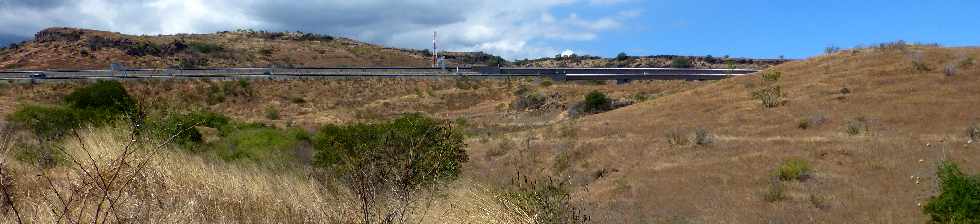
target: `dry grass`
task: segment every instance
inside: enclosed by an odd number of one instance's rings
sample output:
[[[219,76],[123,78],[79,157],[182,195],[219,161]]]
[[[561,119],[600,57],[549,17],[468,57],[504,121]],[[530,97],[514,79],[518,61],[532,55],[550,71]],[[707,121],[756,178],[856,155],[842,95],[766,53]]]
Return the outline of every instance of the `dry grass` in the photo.
[[[478,136],[467,140],[472,159],[463,175],[477,186],[503,184],[516,172],[533,176],[552,175],[558,161],[573,189],[572,196],[589,205],[592,219],[601,223],[637,223],[685,220],[707,223],[921,223],[927,220],[918,204],[934,195],[935,162],[943,158],[956,161],[969,173],[980,172],[980,151],[965,131],[980,120],[980,67],[964,62],[965,58],[980,58],[980,48],[945,48],[893,44],[872,48],[849,50],[773,67],[782,74],[778,81],[785,104],[766,109],[751,93],[767,85],[759,76],[747,76],[712,82],[638,82],[625,85],[578,85],[564,82],[542,87],[527,80],[499,80],[482,82],[478,88],[459,89],[453,80],[367,80],[264,81],[252,83],[259,93],[252,99],[230,98],[224,103],[209,105],[199,98],[202,81],[147,83],[126,83],[128,89],[148,101],[174,102],[169,108],[203,108],[228,113],[241,120],[265,121],[262,109],[272,104],[280,108],[281,122],[340,123],[363,120],[351,114],[362,112],[365,117],[384,117],[397,112],[420,111],[446,119],[466,118],[468,133]],[[517,112],[507,108],[514,99],[513,92],[522,84],[546,95],[558,92],[563,105],[573,105],[594,89],[605,92],[615,99],[641,94],[659,96],[633,105],[600,114],[571,119],[561,110]],[[33,87],[14,85],[0,90],[0,109],[7,113],[19,102],[52,101],[75,86],[47,84]],[[762,199],[769,189],[773,166],[792,157],[809,161],[814,173],[805,181],[780,182],[781,201],[770,203]],[[461,204],[477,204],[493,199],[492,193],[477,197],[455,197],[485,190],[479,186],[466,191],[455,187],[443,194]],[[708,147],[698,147],[690,143],[674,146],[668,136],[684,142],[697,127],[709,130],[715,141]],[[432,211],[454,211],[467,217],[497,214],[499,210],[457,209],[436,199]],[[943,68],[948,63],[957,63],[956,75],[947,76],[942,69],[920,70],[915,67]],[[862,118],[861,135],[848,135],[848,123]],[[457,222],[461,219],[428,214],[425,222]],[[586,152],[562,160],[560,154],[574,151]],[[291,97],[302,97],[306,103],[290,103]],[[806,130],[800,128],[801,118],[807,119]]]
[[[10,154],[4,154],[2,159],[10,164],[14,174],[13,198],[22,218],[31,223],[84,222],[96,222],[93,215],[99,210],[105,212],[101,222],[170,223],[347,223],[360,222],[351,196],[332,182],[310,177],[316,175],[307,171],[283,173],[248,164],[209,161],[167,147],[157,148],[150,144],[137,144],[125,163],[118,167],[122,177],[132,177],[132,184],[109,189],[120,194],[110,203],[99,204],[98,176],[94,178],[75,171],[82,170],[94,170],[99,165],[107,181],[115,162],[121,157],[129,142],[126,130],[118,129],[85,130],[77,139],[66,140],[64,149],[82,162],[62,167],[41,170],[13,160]],[[427,196],[432,209],[421,208],[411,212],[413,216],[426,223],[527,223],[528,216],[494,192],[475,183],[464,180],[453,184],[446,193]],[[12,213],[4,213],[2,223],[12,223],[16,220]],[[148,165],[143,169],[137,169],[144,160]],[[120,184],[129,178],[120,178]]]

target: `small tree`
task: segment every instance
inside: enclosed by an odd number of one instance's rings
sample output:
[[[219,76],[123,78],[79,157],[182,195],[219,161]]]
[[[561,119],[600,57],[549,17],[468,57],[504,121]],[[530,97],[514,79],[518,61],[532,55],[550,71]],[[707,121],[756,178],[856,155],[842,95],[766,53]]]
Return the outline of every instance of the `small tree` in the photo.
[[[671,67],[674,68],[688,68],[692,67],[690,60],[686,57],[675,57],[671,62]]]
[[[611,107],[611,100],[604,93],[597,91],[593,91],[585,96],[585,104],[584,111],[588,113],[597,113],[609,110]]]
[[[615,60],[619,61],[623,61],[627,60],[629,56],[624,52],[622,52],[618,54],[617,55],[615,59]]]
[[[939,166],[938,176],[940,180],[940,184],[941,194],[932,198],[924,208],[924,212],[929,215],[934,223],[980,223],[980,177],[976,176],[968,176],[961,172],[957,165],[949,162],[944,162]]]
[[[71,107],[83,110],[96,110],[111,113],[125,113],[132,112],[137,108],[135,102],[130,96],[126,90],[119,82],[113,81],[99,81],[96,83],[76,90],[64,98],[65,102]]]
[[[456,179],[461,171],[462,164],[468,160],[462,134],[447,123],[438,121],[416,114],[410,114],[389,122],[370,124],[355,124],[343,126],[329,125],[322,128],[314,139],[314,145],[317,151],[315,161],[317,165],[333,171],[351,190],[358,197],[364,222],[368,223],[378,219],[388,222],[400,222],[408,218],[405,212],[413,207],[415,201],[419,199],[416,195],[421,189],[434,187],[443,182]]]

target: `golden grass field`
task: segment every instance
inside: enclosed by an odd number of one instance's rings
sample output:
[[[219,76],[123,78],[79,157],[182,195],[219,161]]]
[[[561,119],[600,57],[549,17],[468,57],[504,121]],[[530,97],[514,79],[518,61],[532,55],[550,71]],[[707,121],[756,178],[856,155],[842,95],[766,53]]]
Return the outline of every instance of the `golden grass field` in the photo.
[[[221,102],[208,102],[207,88],[224,84],[205,81],[136,81],[124,83],[129,92],[151,109],[212,110],[242,120],[313,129],[322,124],[377,120],[408,112],[422,112],[445,120],[465,119],[469,158],[462,177],[441,194],[431,195],[432,205],[416,214],[426,223],[528,223],[528,215],[498,197],[499,190],[517,174],[566,180],[572,187],[573,202],[586,210],[595,223],[924,223],[928,221],[920,206],[937,193],[935,174],[938,162],[943,158],[954,161],[970,174],[980,173],[980,146],[968,143],[967,127],[980,124],[980,69],[976,64],[980,49],[895,45],[855,49],[783,64],[770,69],[782,73],[778,81],[765,81],[758,75],[704,82],[664,81],[635,82],[627,85],[575,83],[542,84],[542,80],[380,79],[265,81],[249,81],[253,93],[230,94]],[[342,192],[317,192],[319,182],[305,176],[309,169],[275,172],[245,164],[212,161],[178,153],[166,153],[153,160],[153,169],[162,177],[154,180],[169,186],[165,192],[144,189],[169,207],[149,217],[160,222],[350,222],[358,220],[350,210],[350,199]],[[0,114],[9,114],[18,104],[54,102],[81,84],[1,85]],[[604,113],[573,118],[563,108],[570,108],[592,90],[605,92],[615,99],[646,97],[645,101]],[[802,181],[782,181],[784,200],[766,201],[775,168],[789,159],[800,159],[810,163],[814,172]],[[28,165],[12,162],[21,195],[29,195],[23,205],[34,209],[39,222],[47,222],[45,198],[31,193],[40,184]],[[561,103],[559,108],[517,112],[509,107],[521,85]],[[118,149],[120,129],[87,130],[83,139],[108,154]],[[783,95],[781,105],[766,109],[751,93],[767,86],[779,86]],[[701,129],[714,141],[701,145],[687,140]],[[277,119],[266,116],[269,107],[279,112]]]

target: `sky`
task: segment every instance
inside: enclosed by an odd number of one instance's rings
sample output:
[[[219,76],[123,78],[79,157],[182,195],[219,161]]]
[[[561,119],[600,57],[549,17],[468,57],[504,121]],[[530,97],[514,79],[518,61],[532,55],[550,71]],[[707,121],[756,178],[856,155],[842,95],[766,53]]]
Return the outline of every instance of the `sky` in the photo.
[[[968,0],[787,0],[783,1],[761,0],[724,1],[720,0],[437,0],[105,0],[0,0],[0,45],[25,40],[45,27],[75,27],[138,34],[208,33],[227,30],[246,29],[277,31],[301,31],[347,37],[392,47],[424,49],[431,48],[432,31],[439,31],[440,49],[455,51],[482,51],[513,59],[549,57],[570,49],[578,54],[611,57],[621,52],[631,55],[704,55],[763,58],[804,58],[820,54],[826,48],[832,46],[845,48],[901,40],[909,42],[936,43],[946,46],[980,46],[980,1]]]

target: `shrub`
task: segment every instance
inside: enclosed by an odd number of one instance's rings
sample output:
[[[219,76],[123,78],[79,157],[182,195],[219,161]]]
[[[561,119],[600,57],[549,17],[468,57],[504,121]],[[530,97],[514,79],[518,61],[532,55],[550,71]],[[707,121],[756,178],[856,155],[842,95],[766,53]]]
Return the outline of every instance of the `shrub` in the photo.
[[[630,57],[624,52],[622,52],[618,54],[617,55],[615,58],[616,61],[624,61],[628,59]]]
[[[548,87],[554,84],[549,80],[545,80],[543,81],[539,84],[542,87]]]
[[[156,44],[150,43],[142,43],[138,44],[134,44],[126,46],[125,47],[126,54],[132,56],[141,57],[149,55],[157,56],[161,56],[164,52],[160,46]]]
[[[767,108],[772,108],[777,107],[783,104],[782,98],[783,94],[779,86],[770,86],[757,90],[752,93],[753,98],[760,100],[763,106]]]
[[[512,109],[521,111],[541,109],[547,102],[547,98],[539,93],[534,92],[532,93],[527,93],[523,95],[519,95],[515,101],[510,104]]]
[[[572,205],[570,195],[567,184],[563,181],[556,181],[550,178],[546,181],[540,181],[530,180],[525,176],[518,174],[518,178],[510,180],[515,187],[507,196],[509,200],[519,207],[523,211],[527,212],[533,219],[533,223],[551,224],[586,223],[589,221],[590,217],[584,214],[583,210]]]
[[[912,63],[912,68],[914,71],[921,72],[926,72],[931,71],[931,68],[925,63],[924,58],[922,52],[914,52],[909,56]]]
[[[672,59],[671,63],[671,67],[674,68],[688,68],[692,67],[692,65],[690,61],[691,60],[686,57],[676,57]]]
[[[100,125],[108,123],[123,115],[131,115],[134,122],[139,110],[135,102],[118,82],[112,81],[100,81],[94,84],[77,89],[64,98],[68,107],[53,105],[27,105],[20,108],[7,118],[13,123],[30,129],[37,137],[48,140],[58,139],[71,131],[84,125]]]
[[[394,165],[398,164],[407,165],[414,175],[421,175],[407,177],[420,184],[427,184],[438,180],[453,179],[458,176],[462,163],[466,162],[467,158],[461,133],[450,126],[438,121],[416,114],[410,114],[388,122],[369,124],[354,124],[345,126],[329,125],[322,128],[314,139],[314,144],[318,151],[316,158],[319,165],[332,168],[341,173],[360,172],[362,168],[377,165]],[[430,174],[435,176],[420,176],[425,174]]]
[[[682,132],[678,130],[671,130],[666,133],[666,137],[669,144],[672,145],[679,146],[686,145],[689,143],[689,139]]]
[[[830,203],[829,205],[828,200],[826,197],[815,194],[810,194],[809,199],[810,203],[816,208],[823,210],[830,208]]]
[[[966,133],[967,131],[967,136],[974,142],[980,141],[980,125],[975,124],[967,128]]]
[[[263,48],[259,50],[259,54],[266,56],[271,56],[274,52],[275,51],[271,48]]]
[[[714,137],[705,129],[699,128],[695,130],[694,141],[695,144],[703,146],[711,144],[714,142]]]
[[[776,170],[776,176],[781,180],[789,181],[790,180],[802,180],[809,176],[811,169],[809,164],[807,161],[799,159],[792,159],[786,161],[779,166]]]
[[[51,140],[60,138],[72,130],[77,128],[82,124],[81,119],[77,111],[73,109],[61,106],[43,105],[26,105],[21,107],[13,113],[7,118],[12,124],[29,129],[39,138]]]
[[[290,149],[297,144],[299,139],[303,135],[295,135],[290,132],[269,127],[259,126],[251,126],[231,131],[228,135],[214,145],[214,152],[220,158],[226,161],[248,160],[257,162],[276,163],[282,163],[289,160],[292,153],[285,151]]]
[[[204,57],[190,56],[188,57],[182,57],[178,59],[178,62],[176,66],[177,68],[186,69],[190,69],[203,68],[208,66],[209,64],[209,60]]]
[[[781,181],[777,178],[771,178],[769,182],[768,189],[764,196],[764,200],[768,202],[776,202],[785,199],[784,187]]]
[[[356,196],[365,220],[372,220],[383,215],[400,219],[405,217],[404,209],[392,208],[385,205],[391,200],[404,207],[419,199],[415,194],[422,189],[438,186],[446,181],[457,179],[462,169],[462,164],[468,161],[462,134],[451,125],[416,114],[410,114],[391,121],[371,124],[329,125],[322,127],[314,138],[313,144],[317,152],[314,159],[316,165],[332,171]]]
[[[869,128],[867,124],[867,119],[863,118],[864,117],[860,117],[858,118],[853,120],[849,120],[846,125],[846,131],[849,135],[856,136],[854,135],[859,135],[868,131],[869,131]]]
[[[593,91],[585,96],[584,107],[584,111],[588,113],[597,113],[606,111],[611,109],[611,100],[604,93],[597,91]]]
[[[230,130],[230,119],[223,115],[211,112],[193,112],[186,114],[172,114],[160,120],[156,120],[148,122],[149,128],[164,137],[174,137],[173,143],[186,146],[192,144],[203,142],[203,136],[194,126],[208,127],[218,129],[220,134],[227,134]]]
[[[265,111],[265,117],[270,120],[276,120],[280,119],[280,115],[279,110],[278,108],[270,106],[271,107],[267,107]]]
[[[98,81],[97,83],[75,90],[64,98],[65,101],[70,107],[78,109],[103,112],[110,116],[135,112],[137,109],[136,103],[130,96],[124,87],[118,81]]]
[[[306,100],[302,97],[297,96],[295,97],[290,97],[289,100],[291,103],[298,104],[302,104],[306,103]]]
[[[953,76],[957,74],[957,69],[956,65],[952,64],[948,64],[944,67],[943,71],[946,76]]]
[[[798,124],[797,127],[804,130],[812,128],[821,125],[827,121],[826,117],[822,115],[814,115],[807,118],[801,119]]]
[[[651,99],[652,98],[656,98],[657,95],[652,95],[640,93],[639,93],[632,95],[628,98],[636,102],[643,102]]]
[[[968,56],[963,58],[962,58],[958,64],[961,67],[966,68],[974,66],[975,62],[975,60],[972,56]]]
[[[186,45],[193,51],[199,53],[205,54],[224,51],[226,49],[225,48],[219,45],[215,44],[199,42],[191,42]]]
[[[980,176],[968,176],[960,171],[956,164],[949,162],[943,162],[939,167],[937,174],[940,181],[940,195],[931,198],[928,203],[924,208],[924,212],[929,215],[934,223],[980,223]]]
[[[781,77],[781,72],[772,70],[770,70],[768,71],[762,72],[761,76],[764,81],[769,82],[777,82]]]

